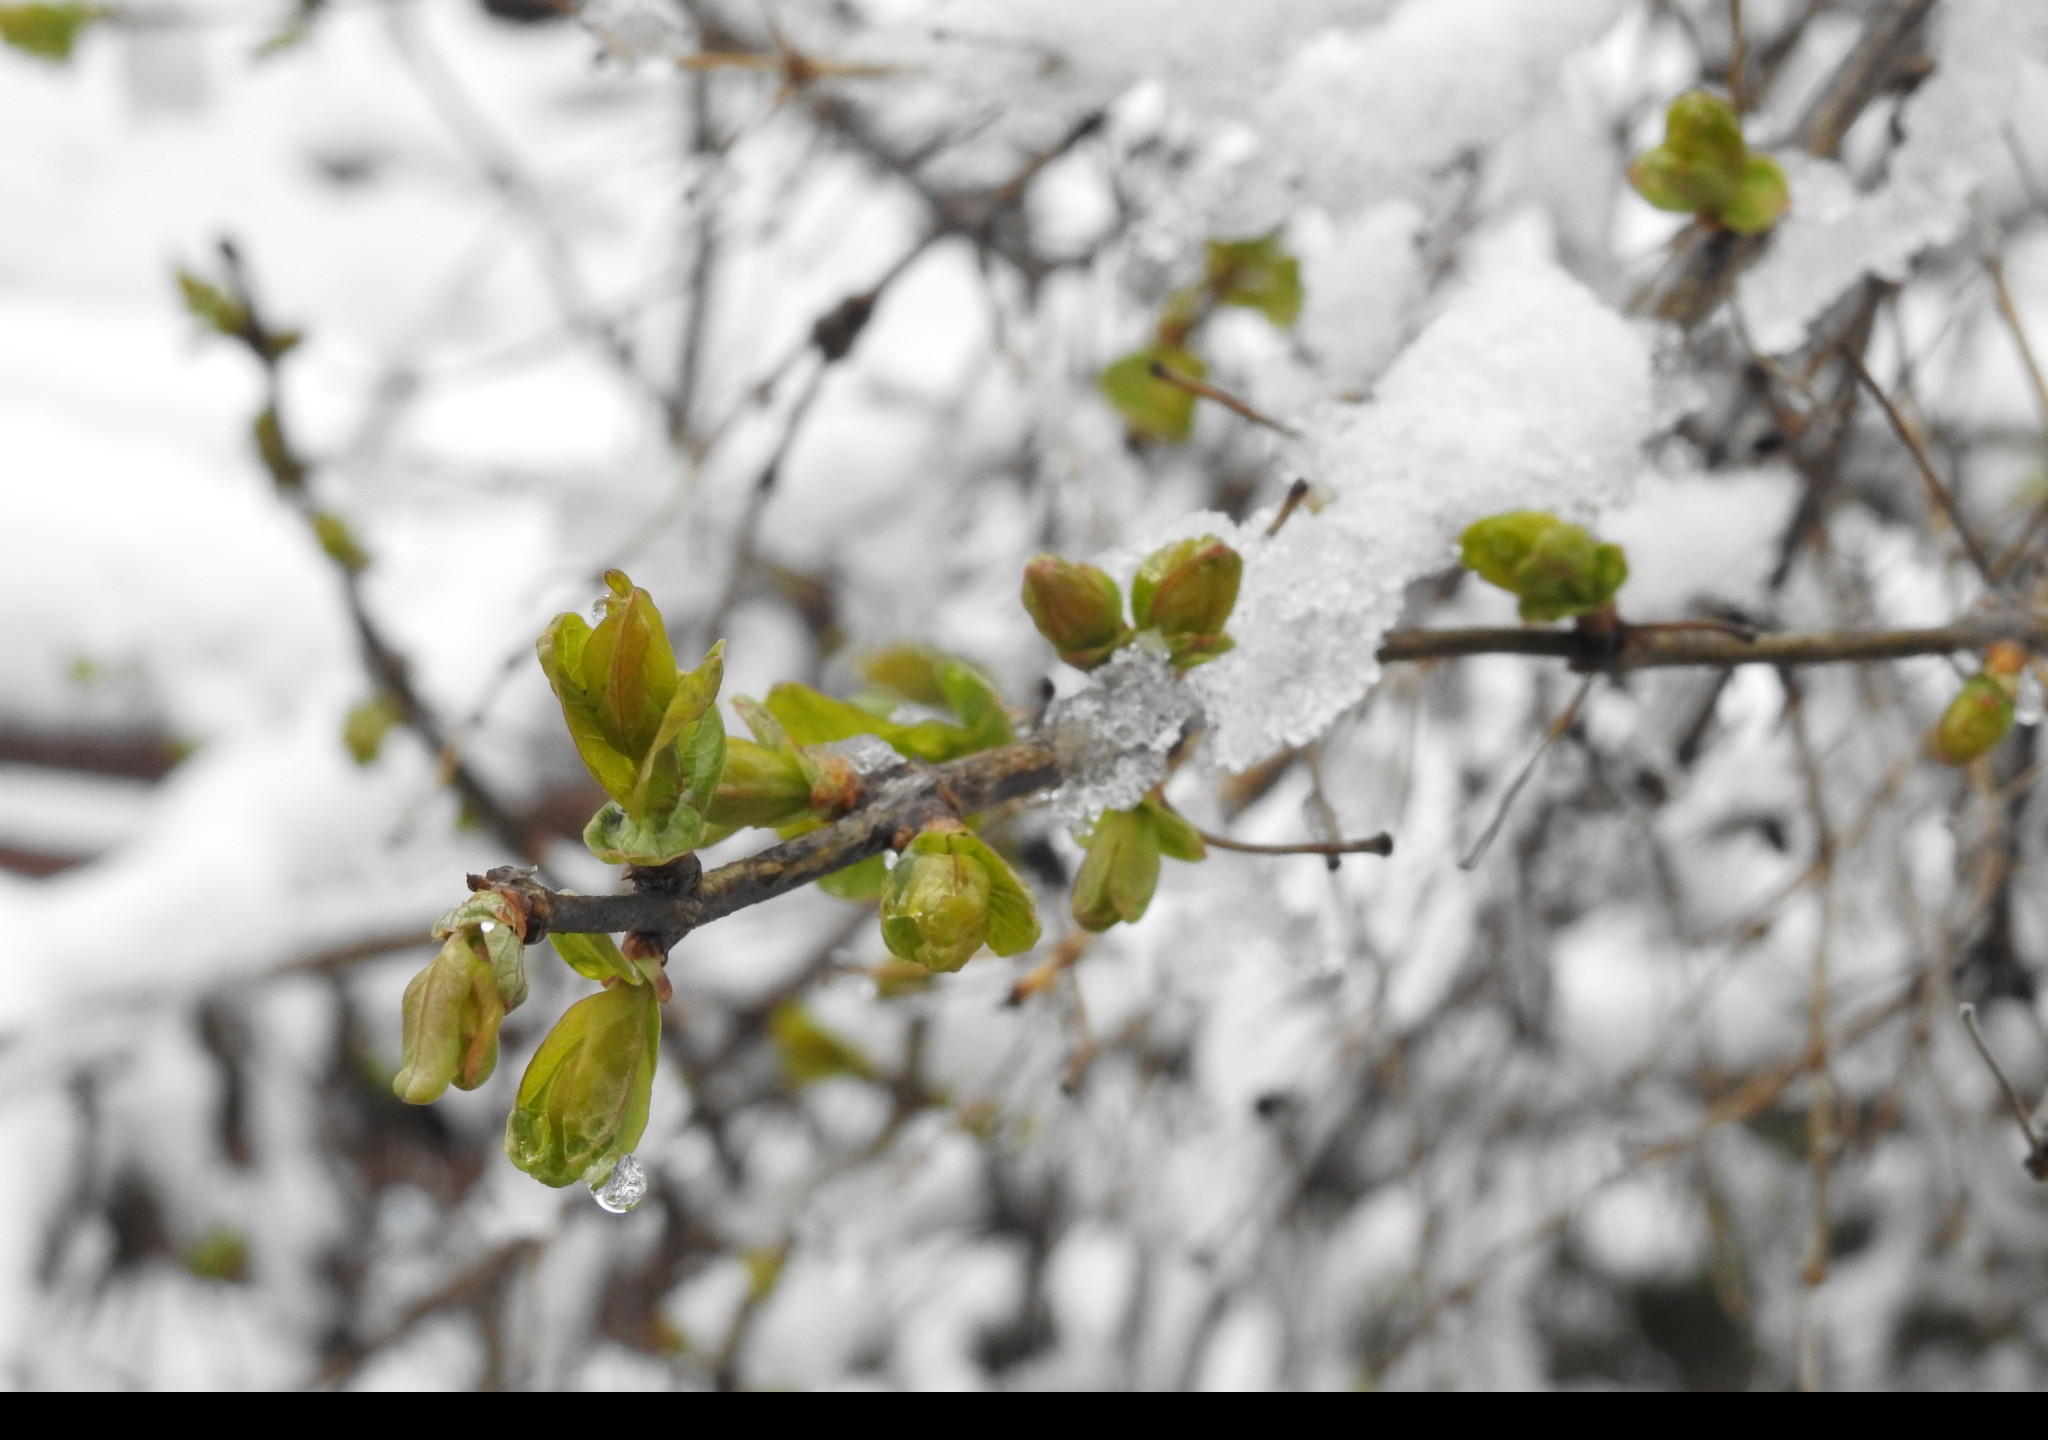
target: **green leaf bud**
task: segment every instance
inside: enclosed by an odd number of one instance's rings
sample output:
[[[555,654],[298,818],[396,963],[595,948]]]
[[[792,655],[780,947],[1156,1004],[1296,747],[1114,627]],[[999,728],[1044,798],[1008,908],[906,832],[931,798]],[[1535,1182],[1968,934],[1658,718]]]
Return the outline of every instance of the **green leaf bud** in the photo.
[[[2025,648],[2010,642],[1999,642],[1988,648],[1982,670],[1965,683],[1929,737],[1930,749],[1938,760],[1952,766],[1966,765],[1995,749],[2004,739],[2013,725],[2019,680],[2028,658]]]
[[[1133,617],[1139,628],[1155,628],[1166,642],[1175,667],[1189,669],[1228,650],[1234,642],[1222,633],[1236,602],[1242,575],[1242,560],[1238,553],[1212,535],[1167,545],[1147,558],[1133,577],[1131,597]]]
[[[183,269],[178,269],[175,278],[187,310],[210,329],[227,336],[238,336],[245,330],[249,318],[246,306],[218,287]],[[68,7],[21,6],[0,8],[0,16],[4,16],[10,9],[16,12]],[[5,21],[0,19],[0,35],[5,35]]]
[[[999,955],[1017,954],[1037,943],[1039,929],[1033,897],[999,856],[975,835],[954,823],[935,825],[918,834],[889,875],[881,896],[881,922],[885,942],[894,954],[936,971],[956,971],[986,943]]]
[[[1148,795],[1134,810],[1105,810],[1081,841],[1087,853],[1074,884],[1069,913],[1082,928],[1100,933],[1119,921],[1134,923],[1144,915],[1156,888],[1161,854],[1183,861],[1201,861],[1207,853],[1198,831],[1156,795]]]
[[[1620,546],[1597,542],[1584,529],[1541,512],[1520,511],[1489,517],[1470,525],[1461,536],[1461,563],[1495,585],[1518,596],[1520,616],[1526,621],[1552,621],[1598,610],[1609,604],[1628,576],[1626,557]]]
[[[439,1098],[451,1083],[464,1090],[477,1088],[494,1072],[498,1054],[498,1033],[505,1011],[489,960],[465,933],[449,935],[436,958],[410,981],[402,1002],[402,1066],[392,1085],[395,1095],[410,1104],[427,1104]]]
[[[1283,249],[1276,234],[1244,241],[1210,241],[1207,245],[1207,284],[1217,303],[1240,306],[1256,310],[1281,329],[1290,328],[1298,319],[1304,298],[1298,260]]]
[[[402,709],[392,697],[381,694],[351,709],[345,720],[343,728],[343,742],[357,765],[367,766],[376,760],[391,729],[403,720]]]
[[[841,1075],[864,1079],[873,1077],[873,1065],[855,1048],[823,1027],[799,1002],[790,999],[774,1009],[767,1025],[785,1076],[791,1086],[800,1087]]]
[[[329,512],[321,511],[312,513],[311,522],[317,542],[326,556],[351,574],[358,573],[367,568],[370,562],[368,555],[356,540],[351,529],[342,518]]]
[[[1665,142],[1637,157],[1628,170],[1630,182],[1647,202],[1661,209],[1691,213],[1740,234],[1756,234],[1771,227],[1789,205],[1789,192],[1782,170],[1769,158],[1749,152],[1738,115],[1727,101],[1699,89],[1679,96],[1667,110]]]
[[[1027,563],[1023,575],[1022,602],[1041,634],[1055,647],[1062,661],[1087,671],[1104,662],[1132,633],[1124,621],[1122,595],[1114,579],[1096,566],[1068,561],[1052,554],[1040,554]]]
[[[595,628],[575,614],[558,615],[538,642],[537,653],[585,766],[613,801],[586,827],[586,843],[609,863],[655,863],[671,859],[698,844],[725,765],[725,733],[715,702],[723,677],[723,641],[714,645],[696,670],[678,674],[661,617],[647,594],[617,570],[608,572],[604,617]]]
[[[1186,441],[1192,430],[1196,398],[1192,393],[1153,376],[1153,366],[1158,363],[1197,381],[1206,375],[1206,367],[1198,356],[1182,348],[1162,344],[1147,347],[1116,360],[1102,371],[1097,383],[1102,394],[1114,406],[1132,434],[1172,442]]]
[[[1781,167],[1767,156],[1752,154],[1746,162],[1742,180],[1735,193],[1719,212],[1720,223],[1727,229],[1741,235],[1754,235],[1770,229],[1789,208],[1791,198],[1787,179]]]
[[[238,1232],[225,1228],[216,1228],[184,1250],[181,1259],[187,1272],[200,1279],[230,1283],[240,1283],[249,1279],[249,1249],[246,1239]]]
[[[29,55],[60,63],[70,59],[78,36],[85,27],[109,14],[103,7],[74,3],[0,5],[0,41]]]
[[[491,968],[504,1011],[511,1012],[524,1002],[528,989],[524,969],[524,938],[526,926],[524,911],[516,901],[502,893],[489,889],[473,894],[467,902],[439,918],[432,931],[433,937],[445,941],[460,937],[479,950]]]
[[[1155,891],[1159,871],[1160,851],[1152,830],[1136,810],[1104,810],[1083,842],[1087,853],[1074,882],[1070,906],[1071,916],[1086,930],[1101,932],[1121,921],[1131,924],[1143,916]]]
[[[602,991],[572,1005],[542,1042],[522,1078],[506,1130],[505,1150],[514,1165],[546,1184],[558,1188],[578,1182],[601,1186],[620,1157],[633,1149],[646,1128],[661,1031],[660,1006],[651,985],[624,985]]]
[[[252,436],[258,456],[280,490],[293,492],[303,484],[305,474],[304,467],[292,453],[285,442],[276,409],[266,406],[252,422]]]

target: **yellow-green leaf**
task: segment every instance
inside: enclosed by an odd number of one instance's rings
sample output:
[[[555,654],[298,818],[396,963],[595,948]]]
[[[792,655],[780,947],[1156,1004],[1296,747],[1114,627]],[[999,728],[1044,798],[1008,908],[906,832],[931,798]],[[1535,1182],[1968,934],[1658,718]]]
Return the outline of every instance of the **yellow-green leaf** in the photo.
[[[1184,349],[1152,345],[1114,361],[1102,371],[1097,383],[1102,393],[1122,417],[1127,427],[1137,435],[1172,442],[1185,441],[1192,431],[1196,396],[1153,375],[1152,368],[1157,363],[1197,381],[1206,375],[1206,367],[1196,355]]]

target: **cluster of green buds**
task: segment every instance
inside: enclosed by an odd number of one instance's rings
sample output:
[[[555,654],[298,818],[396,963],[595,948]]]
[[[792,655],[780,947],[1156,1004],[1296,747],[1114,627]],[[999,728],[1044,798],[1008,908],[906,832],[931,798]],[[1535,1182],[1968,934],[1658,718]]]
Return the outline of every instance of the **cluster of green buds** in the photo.
[[[1242,577],[1242,558],[1214,535],[1174,542],[1153,553],[1138,568],[1131,586],[1131,623],[1125,623],[1122,595],[1114,579],[1098,567],[1043,553],[1026,563],[1021,600],[1042,635],[1053,644],[1063,661],[1082,670],[1093,669],[1145,631],[1157,634],[1175,668],[1187,670],[1227,652],[1235,643],[1223,630],[1234,608]]]
[[[514,899],[487,889],[441,917],[431,933],[443,942],[437,955],[408,985],[403,998],[402,1066],[393,1083],[394,1094],[411,1104],[427,1104],[439,1098],[451,1084],[462,1090],[475,1090],[494,1072],[498,1056],[500,1027],[505,1015],[525,1001],[527,989],[523,955],[526,929],[525,911]]]
[[[934,972],[956,972],[985,944],[999,956],[1019,954],[1035,945],[1041,934],[1032,893],[987,843],[957,821],[939,820],[917,833],[888,874],[880,897],[882,936],[891,953]]]
[[[1596,541],[1585,529],[1539,511],[1517,511],[1489,517],[1471,525],[1462,533],[1460,562],[1492,584],[1517,596],[1521,618],[1531,622],[1553,621],[1600,611],[1609,606],[1628,576],[1627,558],[1620,546]]]
[[[564,1187],[580,1180],[595,1189],[603,1185],[620,1159],[632,1151],[646,1129],[661,1032],[662,981],[658,961],[632,962],[605,936],[553,936],[556,951],[581,974],[603,981],[604,989],[571,1005],[538,1047],[521,1080],[505,1134],[505,1152],[517,1167],[549,1186]]]
[[[1087,854],[1072,887],[1071,913],[1077,924],[1090,931],[1103,932],[1118,922],[1134,923],[1145,914],[1157,886],[1161,855],[1189,863],[1206,859],[1206,849],[1198,831],[1167,805],[1157,789],[1131,810],[1105,810],[1080,840]]]
[[[695,848],[705,835],[707,811],[723,771],[726,737],[715,701],[723,678],[723,642],[716,643],[696,670],[679,673],[663,621],[650,596],[621,571],[607,571],[603,618],[594,628],[578,614],[559,614],[537,643],[540,662],[561,705],[567,727],[588,770],[611,799],[585,827],[585,844],[606,863],[649,865],[667,862]]]
[[[1303,298],[1298,261],[1281,247],[1276,234],[1245,240],[1207,242],[1203,280],[1170,296],[1157,323],[1152,343],[1114,361],[1100,374],[1098,385],[1134,435],[1175,442],[1187,440],[1192,429],[1196,396],[1191,390],[1158,377],[1159,366],[1191,381],[1201,381],[1207,372],[1203,360],[1189,348],[1193,333],[1219,304],[1256,310],[1281,329],[1291,328],[1299,317]]]
[[[2001,641],[1988,646],[1979,672],[1966,681],[1939,721],[1928,741],[1931,753],[1944,764],[1961,767],[1985,755],[2003,741],[2013,725],[2020,678],[2031,659],[2026,648],[2014,642]]]
[[[1630,182],[1642,197],[1658,209],[1692,213],[1702,221],[1742,235],[1754,235],[1770,229],[1790,205],[1789,190],[1784,172],[1771,158],[1748,149],[1738,115],[1728,102],[1703,90],[1693,90],[1674,99],[1667,112],[1664,143],[1638,156],[1628,170]]]

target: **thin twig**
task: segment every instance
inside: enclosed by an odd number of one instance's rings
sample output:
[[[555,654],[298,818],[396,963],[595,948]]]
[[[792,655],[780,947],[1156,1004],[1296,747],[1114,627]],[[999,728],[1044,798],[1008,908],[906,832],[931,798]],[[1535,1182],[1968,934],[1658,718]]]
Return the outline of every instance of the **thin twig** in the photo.
[[[1239,841],[1198,829],[1197,833],[1206,844],[1222,850],[1258,855],[1312,855],[1334,857],[1350,854],[1390,855],[1395,847],[1393,837],[1385,832],[1363,839],[1322,842],[1309,841],[1284,844],[1261,844]]]
[[[1959,1006],[1959,1016],[1977,1052],[1993,1076],[2009,1109],[2028,1146],[2027,1171],[2038,1180],[2048,1179],[2048,1145],[2034,1125],[2030,1112],[2007,1073],[1994,1056],[1980,1028],[1974,1004],[1964,1003]]]
[[[1596,678],[1594,674],[1588,674],[1578,687],[1570,702],[1550,724],[1541,742],[1525,763],[1503,797],[1492,820],[1472,848],[1459,862],[1460,869],[1469,871],[1476,868],[1495,840],[1520,792],[1534,773],[1540,760],[1573,723]]]
[[[1742,0],[1728,0],[1731,31],[1731,52],[1727,80],[1732,106],[1738,115],[1747,110],[1744,75],[1747,58],[1747,49],[1743,17]]]
[[[1907,422],[1855,352],[1844,347],[1842,353],[1858,378],[1876,401],[1894,430],[1911,454],[1931,505],[1942,512],[1955,532],[1968,558],[1989,587],[1997,589],[2000,583],[1998,572],[1964,521],[1949,489],[1936,472],[1922,440]]]
[[[1290,437],[1298,437],[1299,432],[1284,423],[1267,416],[1236,396],[1155,360],[1149,365],[1151,377],[1199,398],[1210,400],[1255,423]]]
[[[1298,478],[1292,482],[1277,513],[1265,532],[1267,539],[1277,535],[1289,519],[1310,493],[1311,485],[1305,478]]]

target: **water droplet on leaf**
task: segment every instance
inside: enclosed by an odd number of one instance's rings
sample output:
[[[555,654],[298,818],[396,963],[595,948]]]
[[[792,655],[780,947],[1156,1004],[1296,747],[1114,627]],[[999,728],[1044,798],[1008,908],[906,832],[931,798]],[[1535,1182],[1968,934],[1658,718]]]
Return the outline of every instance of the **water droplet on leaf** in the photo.
[[[649,1180],[644,1168],[634,1155],[630,1153],[621,1157],[602,1186],[592,1186],[592,1194],[599,1207],[612,1214],[624,1214],[635,1208],[645,1197],[649,1189]]]

